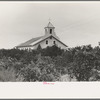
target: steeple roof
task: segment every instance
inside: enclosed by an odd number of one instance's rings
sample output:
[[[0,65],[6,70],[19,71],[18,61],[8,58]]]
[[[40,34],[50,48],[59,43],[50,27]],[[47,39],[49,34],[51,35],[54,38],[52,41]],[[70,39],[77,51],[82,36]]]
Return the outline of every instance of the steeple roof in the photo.
[[[54,28],[54,27],[50,21],[47,26],[48,27]]]

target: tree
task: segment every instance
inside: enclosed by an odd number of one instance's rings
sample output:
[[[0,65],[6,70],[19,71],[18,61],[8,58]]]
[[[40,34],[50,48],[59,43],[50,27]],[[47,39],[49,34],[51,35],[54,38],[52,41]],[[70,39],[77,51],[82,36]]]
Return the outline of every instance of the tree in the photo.
[[[48,46],[47,48],[43,49],[41,53],[42,53],[42,57],[43,56],[55,57],[59,55],[60,55],[65,51],[61,49],[55,45],[54,45],[51,47]]]
[[[94,66],[95,57],[91,54],[93,53],[87,52],[85,52],[85,53],[81,51],[80,51],[76,53],[74,57],[74,62],[72,63],[73,67],[73,72],[76,77],[78,80],[79,81],[89,81],[90,75],[90,73]]]
[[[30,81],[28,82],[32,81],[35,82],[33,81],[38,81],[41,74],[41,72],[39,68],[37,67],[34,66],[36,65],[31,64],[27,66],[26,67],[21,69],[20,74],[21,75],[24,77],[24,81]]]

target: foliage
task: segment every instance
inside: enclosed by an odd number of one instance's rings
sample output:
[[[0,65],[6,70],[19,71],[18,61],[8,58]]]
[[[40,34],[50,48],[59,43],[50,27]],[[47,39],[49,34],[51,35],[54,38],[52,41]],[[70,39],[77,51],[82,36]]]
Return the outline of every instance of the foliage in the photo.
[[[42,56],[44,56],[55,57],[59,55],[60,55],[65,51],[59,48],[55,45],[51,47],[49,47],[49,46],[41,51]]]
[[[85,45],[72,48],[69,48],[65,51],[59,48],[55,45],[52,47],[48,47],[44,49],[41,48],[41,46],[38,46],[37,50],[28,50],[10,49],[1,49],[0,52],[0,81],[27,81],[31,82],[40,81],[56,81],[67,80],[72,81],[72,79],[74,79],[78,81],[99,81],[100,79],[100,47],[91,47],[91,45]]]

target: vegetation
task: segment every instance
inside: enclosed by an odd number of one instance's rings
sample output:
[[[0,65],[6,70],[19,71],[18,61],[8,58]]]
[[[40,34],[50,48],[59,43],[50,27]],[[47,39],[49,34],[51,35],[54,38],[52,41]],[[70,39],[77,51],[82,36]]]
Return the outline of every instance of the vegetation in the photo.
[[[43,50],[40,46],[36,49],[38,50],[33,50],[27,51],[29,50],[10,49],[9,50],[5,49],[1,49],[0,52],[0,81],[5,81],[3,82],[11,81],[15,82],[16,81],[22,81],[26,82],[27,81],[32,82],[39,81],[54,81],[52,82],[59,81],[99,81],[100,79],[100,47],[91,47],[91,45],[86,45],[77,47],[71,48],[69,48],[65,51],[61,49],[56,46],[48,47],[44,49]]]

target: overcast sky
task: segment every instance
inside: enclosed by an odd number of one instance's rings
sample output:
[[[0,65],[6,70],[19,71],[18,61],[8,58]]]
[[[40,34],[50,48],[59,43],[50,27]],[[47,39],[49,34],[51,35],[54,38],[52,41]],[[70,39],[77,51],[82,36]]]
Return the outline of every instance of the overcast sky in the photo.
[[[72,0],[69,4],[69,2],[52,3],[48,2],[44,3],[38,2],[39,3],[33,2],[9,2],[0,2],[0,49],[3,48],[7,49],[8,48],[12,48],[32,38],[33,38],[44,35],[45,34],[44,27],[47,26],[49,17],[51,19],[51,23],[55,26],[55,31],[60,40],[70,47],[73,47],[78,46],[91,44],[93,46],[98,46],[98,42],[100,41],[100,2],[72,2]]]

